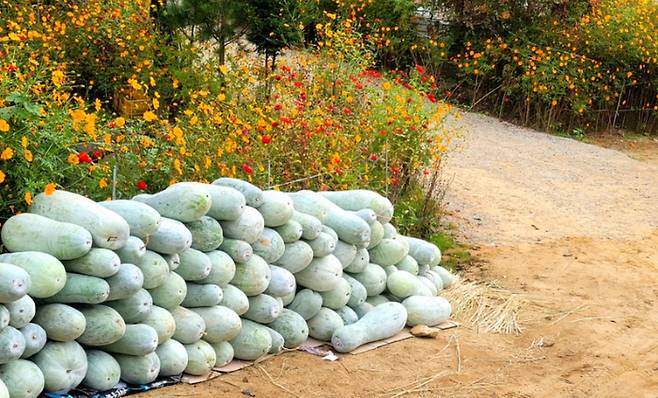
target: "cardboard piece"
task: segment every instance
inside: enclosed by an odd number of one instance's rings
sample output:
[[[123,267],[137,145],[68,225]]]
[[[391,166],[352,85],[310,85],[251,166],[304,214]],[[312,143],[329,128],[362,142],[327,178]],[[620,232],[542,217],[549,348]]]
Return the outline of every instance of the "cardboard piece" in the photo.
[[[277,355],[293,351],[301,351],[324,358],[334,349],[329,342],[321,341],[309,337],[301,346],[296,349],[285,349],[279,353],[267,355],[254,362],[252,361],[244,361],[236,359],[222,367],[213,369],[213,371],[207,375],[203,376],[198,376],[184,375],[180,381],[190,384],[195,384],[207,381],[215,378],[227,373],[232,373],[266,360]],[[405,328],[399,333],[387,339],[377,341],[366,344],[349,353],[353,355],[358,355],[395,342],[407,339],[414,336],[409,332],[409,328]],[[443,330],[454,328],[459,326],[458,322],[449,320],[433,327]]]

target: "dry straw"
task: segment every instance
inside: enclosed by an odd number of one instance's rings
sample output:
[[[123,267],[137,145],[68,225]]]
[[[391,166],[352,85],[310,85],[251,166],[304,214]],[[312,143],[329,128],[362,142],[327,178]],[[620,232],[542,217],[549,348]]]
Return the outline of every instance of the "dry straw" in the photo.
[[[479,332],[510,334],[520,334],[522,330],[519,319],[520,312],[527,300],[521,295],[502,288],[494,282],[480,283],[464,281],[461,280],[455,285],[442,294],[448,299],[452,306],[453,318],[461,322],[466,326],[475,328]]]

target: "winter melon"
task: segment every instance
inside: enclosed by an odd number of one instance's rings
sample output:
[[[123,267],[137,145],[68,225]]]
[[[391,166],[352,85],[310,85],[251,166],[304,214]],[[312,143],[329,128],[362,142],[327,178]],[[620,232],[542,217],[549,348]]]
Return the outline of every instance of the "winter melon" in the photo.
[[[302,225],[298,222],[291,219],[286,223],[273,229],[279,234],[279,235],[285,243],[291,243],[297,241],[302,237],[303,233],[303,229]]]
[[[208,276],[198,281],[198,282],[203,284],[210,283],[215,284],[223,288],[232,280],[235,274],[235,263],[229,255],[221,251],[216,250],[216,251],[207,252],[206,254],[210,260],[212,268]]]
[[[110,292],[106,300],[109,301],[128,298],[138,292],[143,287],[144,275],[139,267],[133,264],[121,264],[117,273],[106,280],[110,288]]]
[[[271,279],[265,293],[275,297],[281,297],[289,294],[295,292],[296,288],[296,283],[295,276],[285,268],[274,265],[270,265],[271,275]]]
[[[229,255],[235,263],[245,263],[250,260],[253,254],[253,250],[250,244],[246,242],[241,240],[237,240],[226,238],[222,243],[219,248],[223,252]]]
[[[294,211],[291,220],[300,224],[302,228],[302,234],[301,236],[303,239],[310,240],[317,238],[322,229],[322,225],[321,221],[317,218],[309,214],[298,212],[300,211]]]
[[[223,341],[218,343],[210,343],[215,352],[216,356],[216,362],[215,367],[220,368],[227,365],[233,360],[234,356],[234,351],[232,345],[227,341]]]
[[[299,241],[291,243],[286,243],[283,255],[274,263],[293,273],[300,272],[310,264],[314,257],[314,253],[312,247],[307,243],[303,241]]]
[[[40,305],[37,309],[33,322],[41,326],[46,332],[49,339],[64,342],[73,341],[83,334],[86,327],[86,320],[84,316],[81,312],[74,308],[65,304],[54,303],[54,304]]]
[[[207,307],[215,306],[221,302],[223,298],[223,291],[218,285],[212,284],[205,284],[187,283],[187,293],[181,305],[186,308]]]
[[[34,198],[29,209],[30,213],[41,215],[57,221],[71,223],[81,226],[91,233],[94,245],[101,248],[106,248],[111,250],[118,249],[124,246],[130,234],[130,229],[128,224],[121,216],[85,197],[74,193],[59,190],[49,195],[42,193]]]
[[[102,349],[107,352],[130,355],[141,356],[154,352],[158,345],[158,336],[156,331],[150,326],[142,324],[130,324],[126,326],[124,335],[114,342],[108,345],[104,345]]]
[[[4,398],[35,398],[39,396],[44,388],[45,383],[43,374],[37,365],[30,361],[24,360],[16,360],[0,366],[0,379],[2,383],[0,390],[5,390],[3,395],[0,391],[0,396]]]
[[[221,224],[225,237],[245,241],[250,244],[254,243],[262,232],[265,226],[263,216],[258,211],[258,210],[250,206],[247,206],[241,216],[237,219],[233,221],[222,221]]]
[[[400,332],[405,326],[407,319],[407,312],[405,308],[401,303],[389,302],[378,305],[364,315],[356,322],[337,329],[334,333],[331,340],[333,347],[339,352],[350,352],[362,345],[371,342],[391,337]]]
[[[203,336],[205,332],[206,326],[205,322],[200,315],[188,309],[179,306],[170,310],[172,316],[173,316],[176,323],[176,331],[172,337],[176,340],[184,344],[191,344],[200,340]]]
[[[110,307],[103,305],[95,305],[91,306],[80,306],[79,311],[85,316],[86,325],[84,333],[75,340],[88,346],[102,346],[113,343],[121,338],[126,331],[126,325],[120,314]]]
[[[120,249],[114,251],[119,257],[121,263],[128,263],[135,264],[139,262],[141,258],[145,255],[146,251],[146,245],[143,240],[134,236],[130,236],[125,246]]]
[[[121,260],[119,256],[111,250],[99,248],[93,248],[87,253],[78,259],[62,262],[68,272],[82,274],[102,278],[107,278],[117,273],[121,264]]]
[[[284,346],[287,348],[296,348],[306,341],[309,332],[307,323],[301,315],[289,309],[283,309],[280,315],[271,323],[267,325],[269,327],[278,332],[284,339]]]
[[[117,354],[113,355],[119,364],[121,371],[121,380],[131,384],[147,384],[155,381],[160,371],[160,361],[155,352],[141,356]]]
[[[323,300],[321,294],[309,289],[303,289],[297,293],[294,299],[287,307],[289,309],[299,314],[304,320],[308,320],[315,316],[320,310],[323,304]]]
[[[369,253],[366,249],[362,248],[357,250],[355,257],[352,262],[348,265],[344,267],[344,271],[352,273],[358,273],[363,272],[369,263],[370,259]]]
[[[316,316],[307,321],[310,336],[318,340],[325,341],[330,341],[334,331],[344,326],[342,318],[334,311],[323,306]]]
[[[265,225],[269,227],[277,227],[285,224],[291,219],[294,209],[291,199],[284,193],[278,191],[271,190],[263,192],[263,203],[257,208],[263,217]]]
[[[282,238],[275,230],[268,228],[264,228],[257,240],[251,245],[254,253],[260,256],[268,263],[275,263],[284,254],[285,248],[285,244]]]
[[[155,305],[168,309],[174,308],[180,305],[186,298],[188,290],[187,284],[183,278],[175,272],[170,272],[165,282],[156,288],[148,290]]]
[[[234,311],[239,315],[241,315],[247,312],[249,308],[249,302],[248,298],[244,292],[231,284],[229,284],[223,288],[223,298],[220,304]]]
[[[249,308],[247,312],[242,315],[243,318],[264,324],[270,323],[276,319],[283,309],[281,303],[272,296],[264,294],[260,294],[249,298]]]
[[[341,278],[336,288],[326,291],[320,293],[322,297],[323,306],[329,308],[335,310],[345,306],[349,301],[351,294],[351,285],[345,278]]]
[[[164,217],[178,220],[182,222],[189,222],[198,220],[208,212],[212,204],[210,196],[204,189],[193,186],[178,186],[174,185],[162,191],[148,197],[138,197],[132,198],[150,206],[159,212]]]
[[[21,357],[21,358],[25,359],[29,358],[41,350],[45,345],[47,341],[47,335],[45,330],[39,325],[33,323],[29,323],[19,330],[24,335],[25,343],[25,349]]]
[[[192,241],[192,235],[185,225],[179,221],[163,217],[157,229],[148,237],[147,244],[147,249],[164,254],[173,254],[181,252],[191,247]]]
[[[87,364],[87,371],[85,377],[82,382],[83,386],[99,391],[104,391],[112,389],[119,383],[121,374],[120,366],[113,356],[105,352],[98,350],[86,350]]]
[[[87,230],[78,225],[56,221],[40,215],[25,213],[10,217],[2,227],[0,236],[6,249],[11,252],[37,251],[49,254],[61,260],[71,260],[83,256],[92,248],[92,236]]]
[[[98,202],[99,205],[108,209],[122,217],[129,224],[130,235],[135,236],[145,241],[159,227],[161,220],[160,213],[151,207],[138,201],[130,200],[113,200],[111,201]]]
[[[1,330],[0,331],[0,364],[4,364],[19,359],[25,350],[26,344],[23,334],[18,329],[8,326]]]
[[[145,254],[139,260],[135,265],[142,271],[144,278],[143,287],[146,289],[152,289],[164,284],[169,275],[169,265],[163,257],[153,251],[147,250]]]
[[[319,258],[314,258],[310,265],[301,271],[295,274],[297,284],[320,292],[324,291],[328,291],[336,288],[342,279],[342,264],[332,255]]]
[[[203,189],[210,195],[211,201],[211,205],[206,215],[217,220],[235,220],[241,215],[244,210],[246,203],[244,195],[239,191],[233,188],[216,185],[205,184],[194,182],[181,182],[173,185],[176,186],[194,186]]]
[[[212,263],[206,254],[195,249],[191,249],[191,248],[179,253],[180,260],[180,264],[175,272],[177,273],[187,281],[196,281],[204,279],[210,274],[212,267]]]
[[[8,263],[0,263],[0,303],[8,303],[13,302],[22,298],[30,291],[31,285],[31,280],[30,276],[26,271],[19,267]]]
[[[43,301],[55,303],[90,304],[98,304],[104,302],[109,297],[110,287],[108,283],[103,279],[96,277],[72,273],[67,273],[66,282],[63,288],[56,294]]]
[[[386,287],[387,275],[384,269],[377,264],[369,263],[362,273],[351,274],[351,276],[360,282],[366,289],[368,296],[378,295],[384,291]]]
[[[145,319],[148,315],[150,313],[153,302],[151,295],[145,289],[141,289],[127,298],[104,303],[113,308],[119,313],[126,323],[138,323]]]
[[[407,320],[407,325],[411,327],[418,325],[434,326],[450,318],[451,312],[451,305],[445,298],[441,297],[411,296],[402,301],[402,305],[405,307],[408,315]]]
[[[192,248],[205,252],[217,249],[221,244],[223,240],[223,232],[221,226],[218,221],[208,216],[204,216],[200,220],[189,222],[185,224],[192,235]]]
[[[155,352],[159,359],[160,363],[159,376],[173,376],[181,374],[184,371],[188,364],[188,354],[184,345],[177,341],[172,339],[170,339],[158,346]]]
[[[241,318],[232,310],[223,306],[212,306],[214,307],[193,308],[192,311],[199,315],[203,319],[206,326],[203,339],[211,343],[216,343],[230,340],[238,334],[241,327]]]
[[[265,327],[249,320],[243,319],[242,322],[242,326],[239,334],[229,341],[234,350],[234,356],[239,359],[246,360],[256,360],[267,354],[271,348],[272,342],[271,336]]]
[[[188,374],[193,375],[200,376],[208,374],[216,364],[216,355],[214,349],[208,342],[201,340],[194,343],[184,345],[188,355],[188,363],[184,371]]]
[[[161,307],[154,305],[146,318],[141,323],[152,327],[156,331],[158,338],[158,344],[160,345],[166,342],[174,335],[176,328],[175,320],[169,311]]]
[[[30,359],[37,365],[43,374],[45,382],[44,390],[48,392],[67,392],[80,384],[86,375],[88,366],[86,354],[83,348],[76,341],[62,342],[49,341],[40,352]]]
[[[213,181],[212,185],[215,185],[232,188],[238,191],[243,195],[246,200],[246,204],[252,207],[257,208],[262,205],[263,201],[263,192],[257,187],[245,181],[233,178],[224,177]]]
[[[235,275],[231,283],[232,284],[241,290],[248,296],[254,296],[264,292],[267,288],[273,275],[269,266],[259,255],[253,255],[250,260],[245,263],[236,265],[236,270]]]
[[[36,307],[34,301],[30,296],[27,295],[17,300],[4,305],[9,313],[9,325],[19,329],[31,322],[36,312]]]

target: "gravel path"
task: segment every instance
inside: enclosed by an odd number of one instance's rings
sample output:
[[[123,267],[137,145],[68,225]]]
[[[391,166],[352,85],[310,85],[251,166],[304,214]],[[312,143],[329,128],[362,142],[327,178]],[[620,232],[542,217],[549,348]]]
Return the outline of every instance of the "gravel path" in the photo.
[[[658,228],[658,165],[637,161],[620,152],[515,126],[481,114],[465,113],[450,122],[461,134],[457,149],[449,156],[446,167],[446,176],[453,179],[447,194],[448,207],[461,221],[464,235],[473,242],[497,245],[557,239],[565,237],[585,237],[619,239],[643,236]]]

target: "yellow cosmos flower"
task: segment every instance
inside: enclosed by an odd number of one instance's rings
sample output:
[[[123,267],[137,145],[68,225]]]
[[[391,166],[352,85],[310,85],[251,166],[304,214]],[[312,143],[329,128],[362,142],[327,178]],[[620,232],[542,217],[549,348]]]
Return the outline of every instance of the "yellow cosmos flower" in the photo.
[[[0,154],[0,160],[9,160],[13,158],[13,155],[14,153],[12,149],[8,147]]]
[[[47,184],[44,190],[45,195],[47,196],[51,196],[56,190],[56,184],[51,182],[52,183]]]
[[[9,130],[9,124],[4,119],[0,119],[0,132],[8,132]]]
[[[32,196],[30,192],[26,192],[24,196],[24,199],[28,206],[32,204]]]
[[[150,111],[146,111],[143,115],[144,120],[151,122],[157,119],[157,115],[154,113]]]
[[[76,165],[79,164],[79,157],[75,154],[70,154],[67,159],[68,163],[72,165]]]

